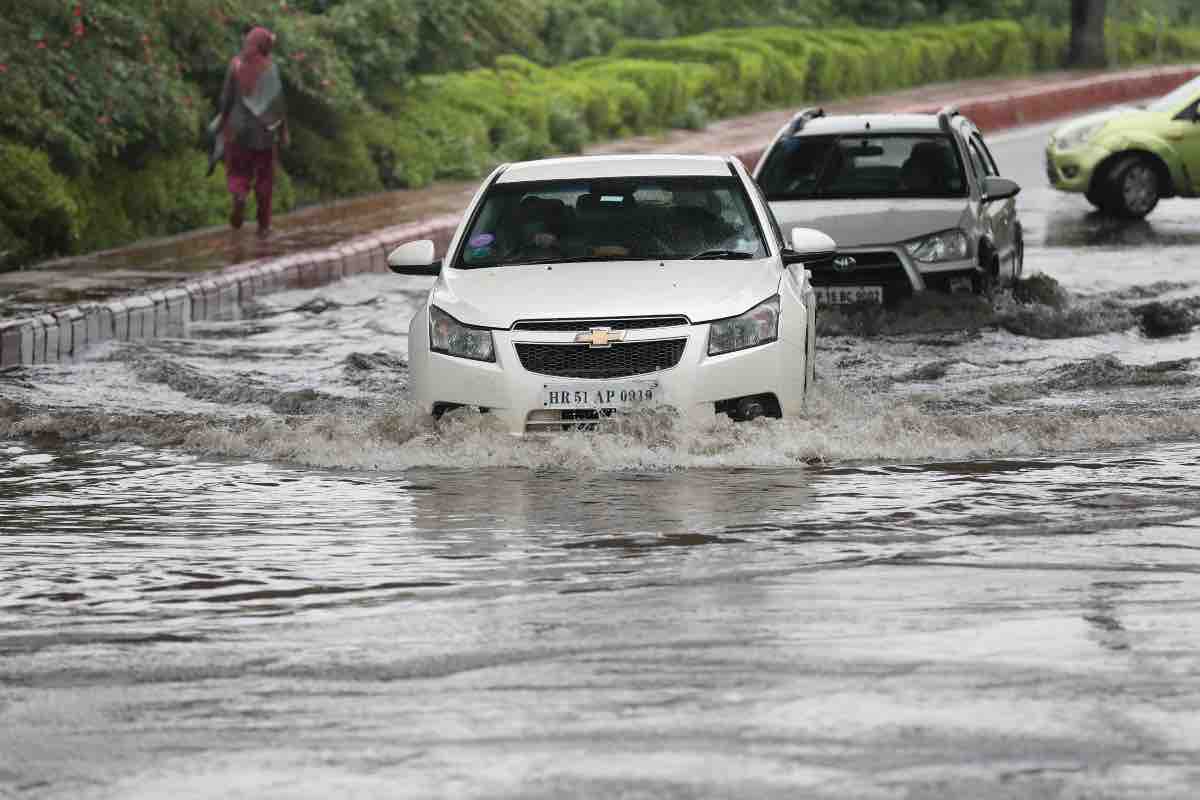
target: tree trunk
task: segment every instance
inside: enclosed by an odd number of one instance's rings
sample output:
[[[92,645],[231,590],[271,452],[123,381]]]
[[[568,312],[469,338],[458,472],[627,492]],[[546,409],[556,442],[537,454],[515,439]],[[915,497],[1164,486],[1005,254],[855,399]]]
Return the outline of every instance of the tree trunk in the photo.
[[[1107,0],[1071,0],[1071,29],[1068,59],[1068,66],[1080,68],[1098,68],[1106,66],[1105,25]]]

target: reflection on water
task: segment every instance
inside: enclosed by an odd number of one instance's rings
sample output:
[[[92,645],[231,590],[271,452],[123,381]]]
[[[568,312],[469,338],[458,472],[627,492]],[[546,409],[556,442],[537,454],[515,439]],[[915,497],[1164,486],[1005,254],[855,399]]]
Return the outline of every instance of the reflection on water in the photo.
[[[1070,209],[1059,210],[1047,215],[1044,237],[1044,246],[1058,248],[1110,247],[1133,249],[1153,247],[1200,246],[1200,226],[1196,226],[1194,211],[1181,217],[1172,210],[1162,210],[1142,219],[1133,220],[1120,218],[1093,210],[1085,211],[1073,205]]]
[[[963,797],[1059,796],[1057,790],[1182,798],[1195,776],[1194,722],[1200,684],[1183,665],[1199,665],[1200,451],[1194,443],[1006,462],[633,472],[425,469],[373,474],[210,459],[129,446],[36,446],[0,442],[0,542],[0,787],[44,797],[232,796],[609,797],[639,787],[657,797],[752,793],[756,796],[882,797],[897,786],[925,798],[925,776]],[[1150,772],[1117,772],[1096,764],[1146,764]]]

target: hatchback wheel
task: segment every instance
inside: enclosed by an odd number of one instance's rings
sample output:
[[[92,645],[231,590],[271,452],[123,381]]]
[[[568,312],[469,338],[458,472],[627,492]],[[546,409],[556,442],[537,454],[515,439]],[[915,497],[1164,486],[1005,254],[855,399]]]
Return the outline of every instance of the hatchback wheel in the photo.
[[[1132,157],[1117,163],[1110,172],[1110,182],[1113,211],[1125,217],[1139,219],[1150,213],[1156,206],[1160,198],[1159,176],[1152,163],[1143,157]]]

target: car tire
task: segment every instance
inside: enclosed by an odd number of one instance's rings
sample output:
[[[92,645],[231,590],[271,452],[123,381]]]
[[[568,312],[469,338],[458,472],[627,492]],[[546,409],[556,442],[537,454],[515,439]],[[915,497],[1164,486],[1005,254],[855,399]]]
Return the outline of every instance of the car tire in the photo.
[[[1110,170],[1107,181],[1114,213],[1129,219],[1141,219],[1150,213],[1158,204],[1161,194],[1160,178],[1154,164],[1149,159],[1139,156],[1132,156],[1117,162]]]
[[[988,266],[981,266],[973,281],[973,289],[975,294],[984,300],[991,301],[994,297],[997,285],[1000,268],[1000,261],[994,257],[988,262]]]
[[[1089,203],[1102,213],[1112,213],[1113,205],[1108,188],[1104,185],[1106,181],[1096,181],[1094,185],[1086,191],[1085,196]]]

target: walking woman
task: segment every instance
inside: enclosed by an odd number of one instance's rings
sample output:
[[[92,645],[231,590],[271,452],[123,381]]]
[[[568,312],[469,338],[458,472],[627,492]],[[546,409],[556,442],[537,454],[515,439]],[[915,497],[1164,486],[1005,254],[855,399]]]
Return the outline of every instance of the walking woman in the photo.
[[[270,233],[276,148],[279,143],[287,146],[289,139],[282,83],[278,68],[271,56],[276,36],[265,28],[256,27],[246,36],[242,50],[230,63],[219,103],[219,116],[214,122],[213,131],[217,139],[217,147],[223,147],[227,184],[233,200],[230,222],[234,230],[242,228],[248,194],[252,186],[255,194],[259,235],[264,237]]]

